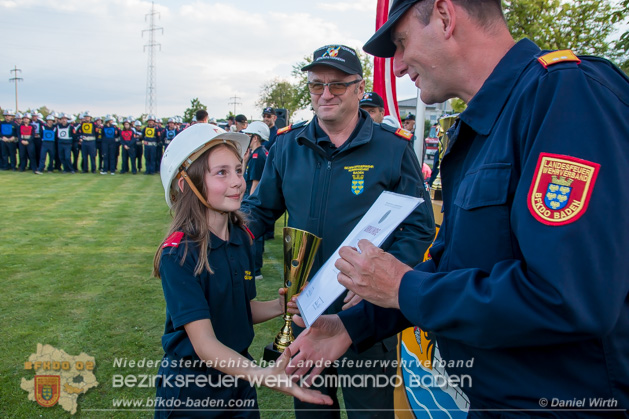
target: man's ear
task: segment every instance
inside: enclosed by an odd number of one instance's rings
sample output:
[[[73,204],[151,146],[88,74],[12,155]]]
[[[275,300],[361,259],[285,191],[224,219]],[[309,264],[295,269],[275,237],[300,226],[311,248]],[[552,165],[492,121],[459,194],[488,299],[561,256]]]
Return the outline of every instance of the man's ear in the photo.
[[[440,20],[440,27],[444,34],[445,39],[449,39],[452,35],[456,24],[456,12],[455,7],[452,0],[436,0],[433,11],[433,18],[435,17]]]
[[[358,82],[357,92],[359,97],[359,101],[363,98],[365,91],[365,81],[363,78],[359,84]]]

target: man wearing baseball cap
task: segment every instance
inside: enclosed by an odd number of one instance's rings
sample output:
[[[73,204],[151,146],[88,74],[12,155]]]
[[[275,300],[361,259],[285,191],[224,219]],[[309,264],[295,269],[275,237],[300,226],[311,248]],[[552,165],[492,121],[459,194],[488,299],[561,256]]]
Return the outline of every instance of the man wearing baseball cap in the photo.
[[[360,108],[368,112],[374,121],[374,122],[381,123],[383,122],[384,114],[384,102],[382,98],[378,93],[374,92],[365,92],[364,96],[360,101]]]
[[[438,103],[457,96],[468,104],[449,131],[449,146],[440,166],[443,191],[443,225],[430,251],[431,259],[412,269],[364,240],[355,249],[343,247],[336,263],[339,282],[367,301],[336,316],[324,316],[292,344],[291,352],[304,352],[310,360],[336,359],[351,345],[359,349],[412,325],[432,341],[422,348],[440,352],[449,377],[469,377],[466,383],[459,381],[457,397],[469,400],[469,417],[589,417],[626,417],[629,399],[629,258],[622,256],[629,248],[626,217],[612,215],[629,207],[629,190],[626,186],[626,168],[629,163],[629,79],[610,62],[599,57],[577,56],[570,50],[543,51],[527,38],[515,43],[503,16],[500,0],[475,1],[457,0],[393,1],[389,19],[364,46],[366,52],[382,57],[392,57],[395,76],[408,75],[419,89],[424,103]],[[293,363],[304,361],[298,354]]]
[[[254,194],[243,203],[243,209],[250,214],[252,232],[256,237],[288,211],[288,226],[308,231],[323,239],[311,271],[313,275],[335,251],[382,192],[387,191],[424,198],[424,202],[405,220],[383,247],[401,258],[403,254],[414,256],[405,260],[409,268],[420,262],[434,235],[434,222],[429,197],[424,188],[418,162],[406,133],[389,126],[374,123],[368,113],[359,107],[364,91],[363,69],[356,51],[344,45],[326,45],[314,51],[312,63],[301,69],[307,72],[308,87],[315,116],[312,121],[297,123],[279,130],[277,140],[271,149],[261,180]],[[360,379],[392,377],[397,372],[392,363],[396,358],[396,337],[390,339],[374,342],[373,346],[362,354],[349,350],[345,355],[346,362],[336,368],[326,368],[328,386],[318,386],[319,390],[333,398],[336,410],[316,410],[317,406],[295,401],[296,418],[339,418],[339,407],[334,377],[338,376],[339,385],[356,376]],[[393,386],[348,386],[342,388],[348,418],[393,418]],[[342,296],[328,308],[328,313],[335,313],[360,302],[350,293]]]
[[[414,132],[416,120],[415,115],[411,113],[408,114],[408,115],[404,117],[403,122],[403,128],[408,131],[410,132]]]
[[[262,113],[263,115],[263,122],[269,127],[270,133],[269,138],[265,145],[266,149],[269,150],[274,143],[276,138],[278,129],[275,124],[277,119],[277,115],[275,109],[272,107],[265,107]]]
[[[240,114],[235,116],[235,131],[238,132],[242,132],[248,125],[248,121],[246,116],[242,114]]]

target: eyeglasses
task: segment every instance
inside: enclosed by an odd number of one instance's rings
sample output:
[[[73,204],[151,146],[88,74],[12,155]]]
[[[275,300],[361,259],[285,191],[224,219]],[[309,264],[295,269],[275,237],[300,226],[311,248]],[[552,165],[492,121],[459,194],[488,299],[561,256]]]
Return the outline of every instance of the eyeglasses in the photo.
[[[329,83],[311,82],[307,82],[310,93],[318,95],[323,94],[324,90],[327,85],[329,92],[333,95],[340,95],[344,94],[349,86],[358,83],[362,81],[362,78],[349,82],[333,82]]]

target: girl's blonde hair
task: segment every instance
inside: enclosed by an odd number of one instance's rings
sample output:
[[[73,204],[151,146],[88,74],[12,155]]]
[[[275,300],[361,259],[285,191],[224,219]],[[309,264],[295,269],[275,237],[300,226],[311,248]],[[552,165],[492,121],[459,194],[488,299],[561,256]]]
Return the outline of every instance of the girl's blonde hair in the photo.
[[[183,232],[186,238],[184,252],[180,264],[183,265],[188,249],[188,240],[197,244],[199,249],[199,257],[194,272],[195,277],[199,275],[205,270],[213,274],[208,258],[210,247],[210,229],[206,211],[210,211],[197,197],[186,183],[182,192],[174,181],[173,183],[174,198],[172,202],[171,213],[173,219],[163,241],[175,232],[179,231]],[[220,144],[209,149],[193,162],[187,171],[189,178],[204,197],[207,196],[204,178],[205,173],[209,171],[208,160],[211,153],[218,148],[224,147],[232,151],[242,163],[242,159],[237,151],[232,145]],[[244,225],[245,219],[243,214],[239,211],[229,212],[230,222],[236,227],[245,229]],[[158,278],[162,277],[159,272],[163,248],[161,243],[154,256],[153,275]]]

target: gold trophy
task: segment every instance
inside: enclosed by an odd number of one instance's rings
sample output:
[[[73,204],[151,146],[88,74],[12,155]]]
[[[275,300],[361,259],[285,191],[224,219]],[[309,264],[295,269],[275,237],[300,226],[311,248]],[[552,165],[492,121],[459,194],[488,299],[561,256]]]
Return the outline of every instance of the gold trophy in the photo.
[[[291,298],[300,292],[304,286],[307,280],[314,261],[314,257],[322,239],[306,231],[284,226],[283,231],[284,259],[284,288],[286,288],[286,293],[284,296],[284,307],[285,311],[284,320],[284,325],[276,337],[273,343],[265,346],[264,357],[264,361],[275,361],[281,354],[292,342],[294,338],[292,327],[292,315],[287,312],[287,305]]]

